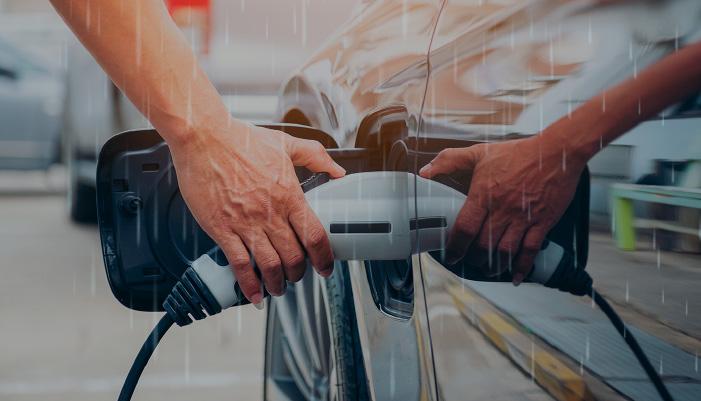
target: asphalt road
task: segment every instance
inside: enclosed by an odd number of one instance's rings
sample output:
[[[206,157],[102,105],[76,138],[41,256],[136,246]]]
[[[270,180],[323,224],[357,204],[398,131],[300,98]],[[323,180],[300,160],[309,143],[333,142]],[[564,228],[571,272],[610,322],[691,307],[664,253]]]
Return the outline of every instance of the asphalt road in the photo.
[[[131,312],[113,298],[105,278],[96,226],[79,226],[69,222],[66,199],[60,195],[26,195],[3,193],[0,197],[0,400],[115,400],[134,357],[159,315],[153,313]],[[165,337],[147,368],[134,397],[140,400],[191,400],[195,398],[217,400],[261,399],[265,320],[265,313],[250,306],[227,311],[185,328],[174,327]]]

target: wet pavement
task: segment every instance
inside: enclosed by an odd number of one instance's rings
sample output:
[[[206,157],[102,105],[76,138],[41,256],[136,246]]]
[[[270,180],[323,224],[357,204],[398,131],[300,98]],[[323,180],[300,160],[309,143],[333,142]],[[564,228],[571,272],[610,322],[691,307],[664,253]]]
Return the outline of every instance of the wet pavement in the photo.
[[[595,233],[591,236],[588,270],[594,279],[594,286],[610,300],[659,372],[676,400],[696,400],[701,392],[701,376],[699,372],[698,351],[701,347],[699,326],[701,322],[701,263],[698,255],[659,252],[653,249],[630,252],[617,250],[609,236]],[[534,284],[524,284],[518,288],[500,283],[486,283],[466,282],[468,286],[535,335],[579,364],[580,372],[586,371],[601,379],[616,390],[633,400],[658,400],[658,396],[633,354],[602,312],[592,306],[590,298],[572,296]]]
[[[0,292],[0,400],[116,400],[130,365],[159,314],[129,311],[113,298],[104,275],[97,226],[76,226],[68,220],[67,202],[64,196],[52,194],[51,188],[39,183],[27,189],[32,195],[28,196],[16,191],[0,196],[0,252],[2,256]],[[227,311],[185,328],[174,327],[164,338],[146,369],[135,394],[135,399],[145,400],[238,399],[262,399],[263,340],[266,314],[249,305],[235,310]]]

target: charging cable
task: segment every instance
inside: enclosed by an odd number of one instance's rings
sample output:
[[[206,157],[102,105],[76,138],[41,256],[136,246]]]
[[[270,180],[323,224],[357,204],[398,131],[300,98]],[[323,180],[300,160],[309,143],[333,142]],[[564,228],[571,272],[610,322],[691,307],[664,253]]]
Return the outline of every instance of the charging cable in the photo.
[[[440,261],[440,255],[433,252],[443,249],[466,195],[446,185],[404,172],[367,172],[354,174],[333,181],[321,180],[317,183],[306,180],[305,197],[327,231],[335,257],[339,260],[402,260],[419,253],[430,252]],[[166,313],[153,330],[142,347],[127,377],[118,400],[127,401],[131,399],[139,378],[158,343],[173,324],[183,326],[216,314],[229,307],[249,303],[242,293],[231,269],[226,262],[218,246],[195,261],[185,272],[163,304]],[[672,397],[632,334],[604,298],[594,290],[592,279],[584,269],[586,263],[578,263],[572,255],[555,242],[545,241],[526,280],[578,296],[589,295],[602,310],[631,349],[664,401],[671,401]],[[460,277],[470,280],[476,269],[464,268],[458,272],[455,266],[445,266]]]

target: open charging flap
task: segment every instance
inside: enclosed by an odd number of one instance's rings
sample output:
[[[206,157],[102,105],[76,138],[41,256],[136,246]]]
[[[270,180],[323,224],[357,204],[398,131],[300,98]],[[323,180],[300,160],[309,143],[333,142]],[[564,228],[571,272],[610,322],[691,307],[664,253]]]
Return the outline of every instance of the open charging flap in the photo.
[[[169,149],[162,137],[153,128],[123,132],[110,138],[100,152],[97,170],[97,201],[99,225],[105,267],[111,290],[120,303],[132,309],[142,311],[163,311],[163,302],[184,272],[198,257],[216,246],[215,242],[201,229],[188,209],[180,193]],[[340,149],[329,135],[314,128],[291,124],[268,124],[261,127],[280,130],[298,138],[317,140],[323,144],[332,158],[350,174],[382,170],[411,171],[410,165],[415,159],[422,165],[427,163],[441,150],[447,147],[469,146],[473,143],[447,143],[432,141],[415,146],[411,139],[397,141],[388,154],[381,154],[378,148],[360,148]],[[588,175],[585,171],[574,200],[561,220],[547,237],[586,260],[586,235],[580,235],[588,230]],[[463,278],[484,281],[511,281],[508,273],[488,278],[477,269],[459,264],[446,267]],[[305,168],[295,168],[304,192],[329,181],[328,174],[314,174]],[[458,172],[449,176],[438,176],[437,180],[466,194],[469,189],[469,174]],[[220,264],[226,264],[224,256],[220,253],[211,256]],[[433,251],[432,256],[440,261],[442,253]]]

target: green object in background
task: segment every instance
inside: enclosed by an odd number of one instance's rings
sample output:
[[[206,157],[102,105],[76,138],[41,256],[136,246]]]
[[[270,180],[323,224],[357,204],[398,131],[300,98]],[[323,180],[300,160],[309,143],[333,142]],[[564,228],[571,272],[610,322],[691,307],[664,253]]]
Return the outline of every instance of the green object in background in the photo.
[[[654,186],[627,184],[612,184],[610,188],[611,201],[613,206],[613,232],[616,244],[622,250],[636,250],[636,236],[635,227],[657,228],[701,237],[701,228],[692,228],[675,222],[652,220],[634,219],[633,200],[638,200],[653,203],[658,203],[676,206],[684,208],[701,209],[701,189],[695,188],[686,188],[670,186]]]
[[[634,224],[634,217],[633,200],[619,196],[617,196],[617,191],[612,190],[613,217],[614,221],[613,227],[614,237],[618,248],[625,250],[636,250],[636,236]]]

